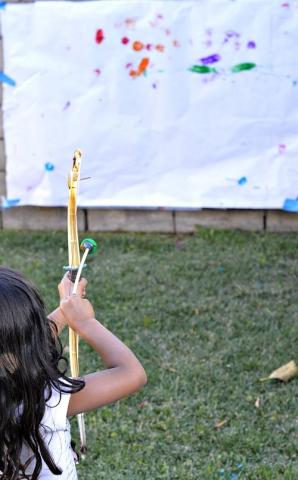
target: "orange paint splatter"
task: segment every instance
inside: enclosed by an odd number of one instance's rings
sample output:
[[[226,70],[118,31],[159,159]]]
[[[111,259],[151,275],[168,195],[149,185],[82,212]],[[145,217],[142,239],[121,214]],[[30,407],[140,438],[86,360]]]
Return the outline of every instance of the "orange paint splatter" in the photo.
[[[131,77],[137,77],[143,74],[146,70],[148,66],[150,61],[149,58],[143,58],[140,63],[138,67],[137,71],[136,71],[132,69],[129,74],[130,74]]]
[[[156,46],[156,50],[162,53],[163,53],[165,48],[164,45],[160,44],[157,44]]]
[[[135,41],[133,44],[133,49],[136,51],[140,51],[144,48],[144,44],[143,43],[139,41]]]

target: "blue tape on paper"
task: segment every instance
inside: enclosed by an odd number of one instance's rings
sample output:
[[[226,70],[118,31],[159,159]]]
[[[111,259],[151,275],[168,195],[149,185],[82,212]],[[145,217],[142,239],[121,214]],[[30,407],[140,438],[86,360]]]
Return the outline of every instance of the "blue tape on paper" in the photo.
[[[3,72],[0,72],[0,82],[5,83],[11,86],[15,87],[16,85],[16,81],[7,75]]]
[[[2,204],[2,208],[6,209],[9,208],[13,207],[19,204],[20,203],[20,199],[18,198],[14,199],[3,199]]]
[[[283,206],[283,210],[291,212],[298,212],[298,199],[286,199]]]

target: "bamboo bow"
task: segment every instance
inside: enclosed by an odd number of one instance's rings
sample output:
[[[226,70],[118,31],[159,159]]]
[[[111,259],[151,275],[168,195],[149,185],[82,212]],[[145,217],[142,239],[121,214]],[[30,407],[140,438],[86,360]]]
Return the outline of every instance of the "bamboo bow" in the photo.
[[[68,177],[69,198],[68,201],[68,213],[67,217],[68,221],[68,249],[69,265],[67,268],[70,272],[72,282],[75,282],[80,264],[80,251],[78,238],[77,215],[77,197],[80,178],[80,169],[82,153],[79,149],[74,152],[72,169]],[[79,342],[79,338],[75,331],[69,328],[69,347],[70,367],[72,377],[79,377],[79,350],[78,346]],[[83,414],[78,414],[78,423],[80,435],[81,447],[82,453],[86,448],[86,442],[85,423]]]

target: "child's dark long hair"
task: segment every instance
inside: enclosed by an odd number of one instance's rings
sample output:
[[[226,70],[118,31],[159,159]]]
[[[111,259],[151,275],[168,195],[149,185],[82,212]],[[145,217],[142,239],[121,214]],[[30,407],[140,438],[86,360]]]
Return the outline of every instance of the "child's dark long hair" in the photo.
[[[61,470],[56,466],[40,433],[40,424],[45,412],[46,403],[51,396],[53,388],[59,392],[75,393],[84,387],[83,380],[69,378],[65,375],[67,366],[66,361],[62,354],[62,347],[55,331],[55,325],[47,318],[43,301],[34,286],[19,273],[8,268],[0,266],[0,479],[5,480],[14,480],[26,478],[37,480],[41,470],[43,459],[52,473],[57,475],[61,474]],[[21,465],[20,458],[23,444],[27,444],[31,449],[34,455],[35,467],[32,476],[26,476],[25,472],[27,465]],[[64,370],[60,365],[60,360],[64,361]]]

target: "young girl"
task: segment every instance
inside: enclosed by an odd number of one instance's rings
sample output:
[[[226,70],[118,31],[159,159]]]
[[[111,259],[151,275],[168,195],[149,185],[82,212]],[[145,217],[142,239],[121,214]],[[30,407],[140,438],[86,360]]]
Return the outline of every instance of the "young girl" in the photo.
[[[34,286],[19,273],[8,268],[0,267],[0,480],[39,479],[55,479],[72,480],[77,478],[70,442],[68,417],[100,407],[135,392],[146,383],[146,375],[142,366],[133,353],[115,336],[96,319],[91,303],[84,298],[87,283],[85,279],[80,280],[79,287],[76,295],[71,294],[72,285],[66,273],[59,285],[60,306],[47,318],[43,301]],[[106,366],[106,370],[96,372],[79,379],[70,378],[66,374],[65,361],[58,335],[66,324],[76,331],[99,355]]]

